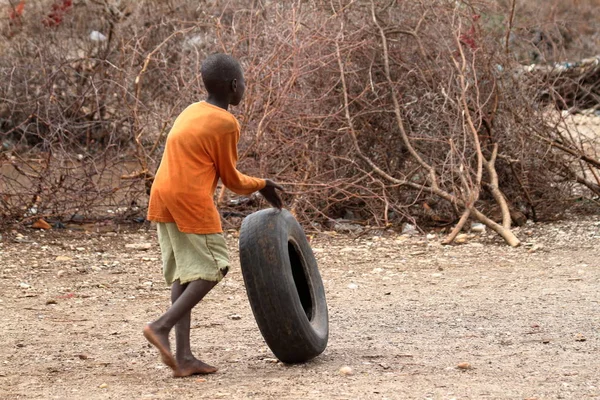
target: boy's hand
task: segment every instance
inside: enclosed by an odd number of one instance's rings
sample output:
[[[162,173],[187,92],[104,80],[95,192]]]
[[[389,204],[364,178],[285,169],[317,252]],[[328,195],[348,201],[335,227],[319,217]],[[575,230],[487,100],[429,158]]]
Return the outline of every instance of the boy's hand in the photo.
[[[266,183],[265,187],[259,191],[260,193],[270,204],[279,209],[281,209],[283,204],[282,200],[277,192],[277,190],[285,192],[284,188],[269,179],[265,179]]]

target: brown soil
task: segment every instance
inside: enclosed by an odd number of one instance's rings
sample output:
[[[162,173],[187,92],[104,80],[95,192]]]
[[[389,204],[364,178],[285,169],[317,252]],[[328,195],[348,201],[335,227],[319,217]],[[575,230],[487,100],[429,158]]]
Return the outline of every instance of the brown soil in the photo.
[[[168,307],[169,290],[162,281],[156,236],[152,229],[133,232],[34,231],[5,233],[0,245],[0,343],[0,399],[373,399],[575,399],[600,398],[600,225],[594,220],[580,220],[549,225],[528,225],[516,231],[526,245],[513,250],[487,234],[473,236],[465,245],[442,247],[439,238],[427,240],[426,236],[401,237],[388,233],[381,237],[352,238],[320,233],[312,240],[326,289],[330,313],[330,342],[324,354],[303,365],[279,364],[261,338],[248,304],[239,267],[235,237],[228,235],[233,258],[233,270],[193,312],[192,348],[201,359],[220,368],[216,375],[175,379],[143,337],[141,328]],[[126,244],[149,243],[148,250],[126,248]],[[338,371],[348,365],[354,374],[344,376]]]

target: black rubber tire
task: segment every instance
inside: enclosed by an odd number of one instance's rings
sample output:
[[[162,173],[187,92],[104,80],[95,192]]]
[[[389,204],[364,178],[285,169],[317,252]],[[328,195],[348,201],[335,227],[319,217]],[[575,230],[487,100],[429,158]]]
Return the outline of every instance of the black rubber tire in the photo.
[[[324,288],[314,255],[302,227],[288,210],[266,209],[253,213],[244,219],[239,237],[240,262],[249,301],[258,326],[267,344],[278,359],[286,363],[297,363],[307,361],[322,353],[326,347],[328,339],[328,313]]]

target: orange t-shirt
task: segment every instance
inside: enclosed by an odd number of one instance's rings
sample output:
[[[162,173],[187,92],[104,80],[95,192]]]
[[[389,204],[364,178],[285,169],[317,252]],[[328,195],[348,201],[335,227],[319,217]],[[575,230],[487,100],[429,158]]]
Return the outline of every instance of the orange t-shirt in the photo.
[[[201,234],[220,233],[222,228],[219,214],[213,199],[219,177],[227,188],[238,194],[248,195],[265,187],[265,180],[244,175],[236,169],[237,155],[237,145],[240,134],[239,124],[235,117],[226,110],[203,101],[189,106],[178,116],[168,135],[162,160],[151,189],[147,220],[159,222],[175,222],[181,232]]]

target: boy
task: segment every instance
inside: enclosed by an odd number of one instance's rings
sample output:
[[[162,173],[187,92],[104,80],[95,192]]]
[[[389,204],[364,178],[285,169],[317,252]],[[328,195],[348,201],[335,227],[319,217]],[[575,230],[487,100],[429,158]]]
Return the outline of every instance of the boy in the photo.
[[[186,108],[177,118],[168,136],[162,160],[151,189],[148,213],[148,219],[157,222],[158,236],[163,262],[163,272],[167,283],[172,285],[171,295],[172,307],[159,318],[145,327],[143,333],[147,340],[159,350],[163,362],[171,368],[175,377],[214,373],[218,369],[195,358],[190,349],[190,330],[191,310],[227,273],[229,265],[226,243],[222,235],[220,216],[212,200],[219,177],[227,188],[238,194],[246,195],[259,191],[274,207],[281,208],[283,203],[277,191],[284,189],[270,180],[249,177],[236,170],[237,147],[240,131],[239,125],[234,116],[227,111],[229,105],[238,105],[244,96],[245,84],[241,67],[235,59],[225,54],[216,54],[208,57],[202,64],[201,75],[208,94],[206,101],[195,103]],[[175,326],[176,350],[175,357],[171,352],[168,333]]]

